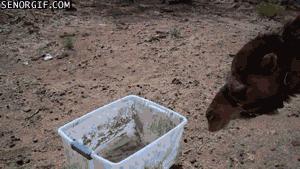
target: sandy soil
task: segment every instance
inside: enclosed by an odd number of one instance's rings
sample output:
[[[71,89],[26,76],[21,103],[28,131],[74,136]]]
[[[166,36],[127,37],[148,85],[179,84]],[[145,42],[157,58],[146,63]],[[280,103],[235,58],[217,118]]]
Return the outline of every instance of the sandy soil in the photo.
[[[44,14],[44,19],[35,21],[23,19],[0,25],[0,155],[0,168],[64,168],[65,164],[62,143],[57,133],[58,127],[96,108],[129,94],[138,95],[159,103],[181,113],[187,117],[189,122],[185,129],[182,154],[175,169],[211,168],[274,168],[291,169],[300,168],[300,98],[295,98],[275,115],[258,117],[253,119],[232,121],[226,129],[216,133],[208,133],[205,111],[212,98],[224,81],[234,55],[242,45],[259,33],[281,25],[279,21],[263,19],[247,9],[239,8],[230,10],[226,8],[212,9],[208,6],[199,6],[179,5],[170,6],[164,5],[154,7],[150,5],[108,6],[85,7],[75,12],[59,11],[49,17]],[[68,49],[67,40],[71,38],[74,43],[74,49]],[[55,58],[46,61],[42,59],[47,52]]]

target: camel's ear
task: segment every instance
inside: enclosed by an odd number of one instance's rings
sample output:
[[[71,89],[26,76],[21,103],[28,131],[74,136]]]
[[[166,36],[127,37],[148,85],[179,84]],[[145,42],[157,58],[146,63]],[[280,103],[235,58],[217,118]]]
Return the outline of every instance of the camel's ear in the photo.
[[[261,62],[261,66],[263,69],[268,71],[269,72],[274,72],[277,68],[278,64],[277,63],[277,55],[273,53],[268,53],[270,54],[266,54],[263,58]]]

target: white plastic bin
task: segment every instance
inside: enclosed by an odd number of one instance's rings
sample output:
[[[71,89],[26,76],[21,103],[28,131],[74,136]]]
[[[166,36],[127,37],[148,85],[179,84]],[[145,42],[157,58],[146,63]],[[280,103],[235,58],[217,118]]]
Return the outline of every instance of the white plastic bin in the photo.
[[[169,109],[137,96],[130,95],[95,110],[59,128],[58,133],[62,138],[68,167],[71,169],[77,168],[82,169],[169,169],[175,162],[180,150],[180,142],[187,119],[183,116]]]

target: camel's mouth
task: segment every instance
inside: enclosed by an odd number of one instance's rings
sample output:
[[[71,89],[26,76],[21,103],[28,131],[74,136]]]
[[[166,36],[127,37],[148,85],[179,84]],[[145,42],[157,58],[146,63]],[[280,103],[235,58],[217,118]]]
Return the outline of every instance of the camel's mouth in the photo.
[[[210,125],[209,124],[208,130],[211,132],[216,132],[226,127],[229,122],[224,123],[226,122],[222,123],[217,124],[219,125],[212,125],[214,124]]]

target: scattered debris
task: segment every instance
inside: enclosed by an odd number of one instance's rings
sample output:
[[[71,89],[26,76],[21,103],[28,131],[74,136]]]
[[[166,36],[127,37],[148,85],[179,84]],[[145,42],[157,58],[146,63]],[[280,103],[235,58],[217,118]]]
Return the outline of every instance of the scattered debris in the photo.
[[[24,61],[23,64],[25,65],[29,65],[29,62],[28,61]]]
[[[43,60],[47,61],[50,60],[54,58],[51,54],[47,53],[48,54],[43,55]]]
[[[42,109],[38,109],[37,111],[28,117],[25,118],[25,120],[29,120],[39,113],[41,110]]]
[[[180,79],[175,78],[172,80],[172,84],[174,84],[179,85],[183,83],[179,80]]]

